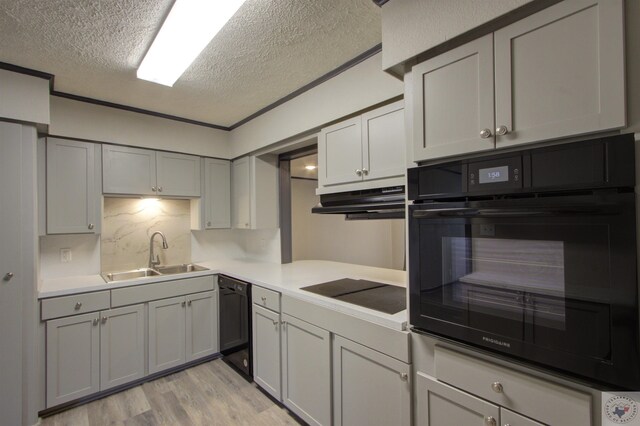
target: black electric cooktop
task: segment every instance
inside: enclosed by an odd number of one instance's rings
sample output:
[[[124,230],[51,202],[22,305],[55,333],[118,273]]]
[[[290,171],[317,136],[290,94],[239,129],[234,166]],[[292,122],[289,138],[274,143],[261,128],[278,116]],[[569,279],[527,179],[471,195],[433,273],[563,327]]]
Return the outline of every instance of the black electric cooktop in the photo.
[[[301,288],[303,290],[324,296],[383,312],[389,314],[394,314],[406,309],[406,288],[371,281],[346,278]]]

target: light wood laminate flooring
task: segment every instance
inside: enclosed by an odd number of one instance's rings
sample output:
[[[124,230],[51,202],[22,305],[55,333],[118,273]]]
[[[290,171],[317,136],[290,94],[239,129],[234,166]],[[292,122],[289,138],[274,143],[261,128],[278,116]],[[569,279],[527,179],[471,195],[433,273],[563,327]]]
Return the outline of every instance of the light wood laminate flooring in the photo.
[[[299,425],[285,409],[275,404],[257,388],[255,384],[248,382],[221,360],[217,359],[168,376],[151,381],[127,390],[43,419],[41,426],[65,426],[178,425]]]

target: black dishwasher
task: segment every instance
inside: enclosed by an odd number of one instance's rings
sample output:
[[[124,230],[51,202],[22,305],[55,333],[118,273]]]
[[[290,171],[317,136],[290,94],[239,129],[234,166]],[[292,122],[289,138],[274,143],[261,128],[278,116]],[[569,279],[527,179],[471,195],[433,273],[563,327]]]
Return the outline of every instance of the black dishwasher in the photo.
[[[252,377],[251,344],[251,322],[250,318],[251,296],[251,284],[219,274],[218,280],[220,295],[219,307],[220,313],[220,349],[225,361],[231,364],[247,376]]]

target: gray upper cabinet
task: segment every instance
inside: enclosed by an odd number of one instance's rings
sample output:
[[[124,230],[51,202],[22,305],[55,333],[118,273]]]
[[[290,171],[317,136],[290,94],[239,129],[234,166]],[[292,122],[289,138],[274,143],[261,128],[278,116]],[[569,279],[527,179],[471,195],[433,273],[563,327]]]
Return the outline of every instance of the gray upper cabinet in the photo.
[[[157,151],[156,154],[157,190],[159,195],[170,196],[177,196],[196,197],[200,196],[200,183],[201,179],[200,174],[200,158],[196,156]]]
[[[393,358],[337,335],[333,335],[333,398],[334,422],[335,426],[360,425],[384,425],[411,426],[411,366]]]
[[[318,137],[319,187],[334,187],[334,185],[359,184],[355,186],[351,185],[349,189],[377,187],[373,181],[403,176],[405,167],[405,146],[404,101],[399,101],[322,129]]]
[[[232,170],[232,186],[233,190],[232,203],[232,212],[233,216],[232,225],[234,229],[249,229],[251,226],[251,178],[249,158],[248,156],[233,161]]]
[[[84,142],[54,138],[48,138],[46,148],[47,199],[46,204],[47,234],[99,233],[101,212],[99,207],[101,192],[99,187],[101,167],[100,162],[100,145]]]
[[[495,32],[496,130],[503,126],[507,133],[496,138],[496,146],[500,147],[624,127],[626,122],[625,110],[624,36],[623,0],[568,0]]]
[[[104,390],[139,379],[145,376],[145,331],[144,304],[135,305],[101,312],[100,317],[100,390]]]
[[[200,158],[195,156],[104,144],[103,149],[103,193],[108,194],[139,195],[151,195],[185,197],[200,197]]]
[[[363,164],[361,118],[362,117],[358,116],[323,129],[319,136],[319,183],[321,186],[361,181]]]
[[[202,165],[203,170],[202,177],[202,195],[199,206],[200,218],[199,222],[192,227],[198,229],[206,229],[227,228],[231,228],[231,166],[229,161],[209,158],[202,158]]]
[[[414,120],[413,162],[526,143],[537,142],[625,127],[624,25],[622,0],[565,0],[484,37],[416,65],[412,71]]]
[[[272,229],[278,227],[278,168],[276,155],[265,155],[261,156],[246,156],[233,161],[232,166],[232,227],[238,229]]]
[[[156,155],[155,151],[143,149],[103,144],[103,193],[108,194],[157,195],[156,188]]]
[[[330,332],[318,327],[283,313],[282,355],[283,403],[296,414],[310,425],[331,425],[331,355]]]
[[[414,118],[414,161],[492,149],[494,148],[493,130],[494,126],[493,47],[493,35],[487,35],[415,66],[413,70],[414,100],[413,108]]]

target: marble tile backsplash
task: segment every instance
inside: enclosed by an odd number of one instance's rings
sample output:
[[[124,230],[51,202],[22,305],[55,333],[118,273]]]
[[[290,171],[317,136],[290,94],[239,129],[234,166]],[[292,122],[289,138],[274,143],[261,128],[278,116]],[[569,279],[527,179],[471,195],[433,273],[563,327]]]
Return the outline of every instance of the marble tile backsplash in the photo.
[[[160,256],[161,265],[169,265],[191,262],[190,200],[186,200],[117,198],[105,197],[104,203],[101,245],[101,268],[103,272],[120,271],[148,266],[149,254],[149,239],[153,232],[160,231],[166,235],[169,249],[162,249],[162,239],[157,235],[154,241],[154,252]]]

